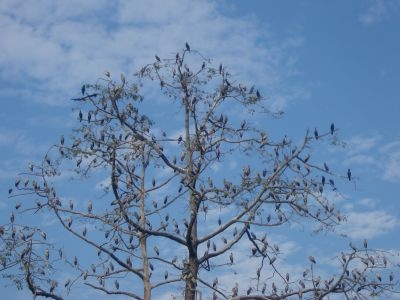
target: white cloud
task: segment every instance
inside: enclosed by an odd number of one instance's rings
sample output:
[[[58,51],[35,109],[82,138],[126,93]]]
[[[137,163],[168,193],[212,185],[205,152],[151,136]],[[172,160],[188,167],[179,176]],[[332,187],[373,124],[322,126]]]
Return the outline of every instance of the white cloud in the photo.
[[[373,149],[377,144],[381,138],[379,135],[374,135],[372,136],[356,136],[346,141],[346,147],[348,150],[348,155],[351,156]]]
[[[386,211],[380,210],[381,211],[359,212],[351,212],[347,214],[347,222],[342,225],[338,228],[338,232],[345,234],[352,238],[357,239],[367,238],[369,239],[381,235],[385,234],[397,227],[400,223],[398,219],[394,216],[387,213]]]
[[[360,15],[359,20],[362,24],[367,25],[371,25],[376,24],[385,20],[389,18],[393,13],[399,9],[400,2],[397,0],[374,0],[372,4],[368,7],[367,11]]]
[[[203,0],[194,2],[185,0],[162,1],[158,0],[146,1],[115,1],[112,5],[107,1],[49,1],[21,1],[7,0],[0,5],[0,23],[2,27],[2,42],[0,46],[0,77],[4,82],[12,82],[14,86],[1,92],[1,96],[23,95],[37,101],[60,105],[77,93],[81,83],[95,81],[106,69],[116,76],[121,72],[132,74],[140,65],[153,61],[156,53],[162,57],[173,55],[187,41],[191,43],[192,47],[215,59],[216,64],[223,62],[230,68],[232,74],[239,75],[242,79],[262,83],[268,90],[272,99],[280,99],[274,104],[282,108],[293,98],[298,96],[299,92],[285,86],[285,79],[296,74],[295,66],[296,56],[292,50],[302,45],[302,37],[290,36],[275,41],[264,27],[260,27],[254,18],[236,18],[224,16],[213,1]]]
[[[364,198],[358,201],[357,202],[362,205],[366,207],[372,208],[376,206],[376,203],[377,201],[371,198]]]
[[[383,168],[383,179],[390,181],[396,181],[400,180],[400,141],[395,141],[393,142],[388,144],[382,147],[380,150],[384,157],[382,166]]]
[[[364,14],[363,14],[359,17],[359,21],[364,24],[369,25],[377,23],[381,21],[386,17],[388,12],[387,1],[381,0],[377,0],[373,2],[373,3]]]

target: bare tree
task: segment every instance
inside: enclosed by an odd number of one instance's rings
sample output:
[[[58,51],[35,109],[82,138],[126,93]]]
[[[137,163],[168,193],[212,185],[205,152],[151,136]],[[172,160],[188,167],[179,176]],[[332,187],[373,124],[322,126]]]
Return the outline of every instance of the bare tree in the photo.
[[[390,257],[382,251],[369,248],[366,240],[362,247],[351,246],[337,258],[339,266],[336,274],[324,280],[314,269],[319,259],[309,255],[310,267],[297,277],[282,273],[278,265],[281,252],[278,244],[274,244],[267,235],[269,229],[293,221],[313,223],[321,230],[332,230],[345,218],[326,196],[326,190],[336,190],[335,180],[354,181],[350,169],[345,176],[335,175],[328,165],[314,160],[309,152],[314,144],[327,139],[337,142],[337,130],[333,124],[327,132],[307,131],[300,142],[294,143],[288,136],[274,140],[268,130],[252,119],[253,114],[275,115],[265,107],[266,99],[258,89],[238,82],[224,65],[215,65],[187,45],[172,58],[162,59],[156,55],[154,62],[143,67],[130,83],[123,74],[117,80],[108,72],[94,84],[83,85],[80,97],[74,99],[79,127],[72,134],[71,139],[62,136],[59,143],[51,148],[41,163],[29,165],[29,172],[23,173],[9,192],[11,198],[23,199],[22,204],[17,203],[9,221],[0,228],[2,272],[22,288],[26,286],[36,296],[60,299],[63,288],[70,290],[77,281],[107,294],[122,295],[136,299],[151,299],[152,292],[158,289],[182,287],[185,299],[195,299],[199,291],[216,299],[282,299],[295,298],[322,299],[333,293],[347,299],[368,299],[373,295],[397,292],[398,281],[390,271]],[[91,247],[98,253],[89,261],[81,261],[79,251],[70,255],[63,253],[62,246],[49,242],[43,229],[17,223],[14,216],[40,212],[54,215],[62,229],[78,241]],[[66,173],[73,173],[76,179],[90,181],[91,176],[102,175],[108,178],[102,183],[102,196],[79,200],[79,205],[60,196],[57,178]],[[251,286],[241,287],[236,282],[226,287],[215,274],[227,274],[237,262],[235,248],[240,244],[246,245],[249,260],[258,262]],[[76,276],[58,283],[54,266],[63,262],[74,269]],[[219,167],[225,168],[231,159],[236,164],[235,170],[223,177],[212,170]],[[169,110],[161,113],[157,110],[157,101],[168,102]],[[63,180],[63,185],[73,186],[78,182]],[[218,216],[216,224],[210,224],[211,216]],[[142,282],[138,287],[131,282]],[[238,115],[233,110],[244,112]],[[160,119],[158,125],[153,119]]]

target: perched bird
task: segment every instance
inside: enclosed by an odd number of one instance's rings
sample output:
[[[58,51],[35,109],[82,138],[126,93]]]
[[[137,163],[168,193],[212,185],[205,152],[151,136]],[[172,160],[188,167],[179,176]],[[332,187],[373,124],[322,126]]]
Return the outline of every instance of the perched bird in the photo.
[[[249,287],[247,290],[246,294],[249,295],[250,295],[250,294],[252,291],[252,287]]]
[[[116,279],[114,283],[117,290],[119,289],[119,283]]]
[[[331,136],[332,135],[334,134],[335,127],[333,122],[330,127]]]
[[[158,247],[156,246],[154,246],[154,250],[157,255],[158,257],[160,253]]]
[[[233,259],[233,254],[232,251],[229,257],[231,265],[232,263],[233,265],[234,257]]]
[[[85,93],[86,86],[84,85],[83,84],[81,89],[82,95],[86,94]]]
[[[313,256],[309,256],[308,258],[311,263],[316,264],[316,261],[314,257]]]
[[[261,294],[264,294],[266,290],[266,283],[264,282],[261,292],[263,293]]]
[[[353,251],[357,251],[357,249],[353,243],[351,241],[349,245],[351,249],[352,247]]]
[[[15,180],[15,184],[14,184],[17,189],[19,185],[21,181],[21,180],[22,179],[18,178]]]
[[[83,114],[81,110],[80,109],[79,113],[78,117],[79,115],[79,121],[81,122],[83,118]]]
[[[66,287],[70,284],[71,280],[69,279],[67,280],[66,281],[64,285],[64,287]]]
[[[319,137],[317,129],[315,127],[314,132],[314,136],[317,141]]]
[[[52,280],[50,286],[50,293],[52,293],[57,286],[58,285],[56,281]]]
[[[190,47],[188,43],[186,42],[185,44],[186,50],[190,52]]]
[[[367,240],[368,239],[364,239],[364,248],[367,248],[368,247]]]
[[[324,168],[326,172],[329,172],[329,168],[327,164],[325,162],[324,164]]]
[[[348,180],[351,181],[352,176],[351,171],[352,170],[348,169],[347,174]]]
[[[89,201],[88,204],[87,209],[89,214],[91,214],[93,206],[91,201]]]
[[[159,62],[161,62],[161,60],[156,54],[155,56],[156,60]]]
[[[218,278],[215,278],[213,282],[213,285],[211,285],[215,288],[218,284]]]
[[[81,142],[81,141],[82,140],[78,139],[76,140],[75,140],[72,146],[72,148],[75,148],[79,146]]]
[[[167,280],[169,275],[167,269],[164,274],[164,279]]]
[[[236,236],[238,232],[237,233],[237,229],[235,226],[233,233],[234,238]]]
[[[238,295],[238,283],[235,283],[235,285],[232,289],[232,296],[235,297]]]

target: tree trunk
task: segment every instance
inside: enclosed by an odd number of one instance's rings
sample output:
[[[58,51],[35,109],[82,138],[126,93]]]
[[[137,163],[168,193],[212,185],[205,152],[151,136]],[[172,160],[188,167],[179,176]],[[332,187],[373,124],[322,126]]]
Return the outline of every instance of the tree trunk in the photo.
[[[140,233],[139,237],[141,250],[142,254],[143,278],[144,290],[144,300],[151,300],[151,289],[149,269],[149,265],[147,253],[147,237],[145,233]],[[145,210],[145,180],[146,164],[145,159],[144,147],[142,147],[142,163],[141,186],[141,193],[140,197],[141,205],[140,203],[141,217],[141,225],[143,228],[146,226],[145,219],[146,221]]]

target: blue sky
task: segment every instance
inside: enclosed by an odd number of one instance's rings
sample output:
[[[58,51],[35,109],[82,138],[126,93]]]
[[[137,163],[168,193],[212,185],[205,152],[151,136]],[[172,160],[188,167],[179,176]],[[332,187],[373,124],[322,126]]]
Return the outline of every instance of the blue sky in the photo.
[[[270,109],[285,111],[283,118],[266,120],[265,125],[273,136],[287,135],[299,139],[309,127],[327,131],[333,121],[347,147],[330,147],[326,144],[314,150],[316,155],[344,174],[349,166],[358,179],[356,185],[343,185],[341,191],[343,198],[337,203],[348,216],[348,222],[337,230],[345,232],[358,243],[365,237],[376,247],[392,251],[400,251],[400,241],[397,234],[400,224],[399,184],[400,180],[400,134],[399,130],[400,96],[400,0],[352,1],[187,1],[183,0],[119,1],[94,0],[80,1],[31,1],[3,0],[0,5],[0,105],[0,220],[6,220],[14,204],[8,198],[7,192],[18,173],[25,170],[28,162],[40,160],[52,144],[57,143],[60,135],[68,133],[77,123],[70,99],[78,95],[82,83],[93,82],[107,70],[114,74],[133,74],[141,65],[154,61],[154,53],[162,57],[171,56],[188,41],[190,45],[215,61],[231,67],[237,77],[246,82],[257,84],[268,98]],[[286,228],[285,234],[277,233],[277,239],[285,245],[291,256],[286,263],[305,259],[307,250],[304,241],[312,244],[317,256],[325,257],[327,261],[348,244],[349,239],[331,241],[328,237],[322,235],[315,237],[306,232],[300,240]],[[26,299],[26,293],[3,287],[7,282],[0,278],[1,292],[8,299]],[[302,267],[300,263],[294,265],[292,271]],[[318,247],[322,239],[326,247]]]

